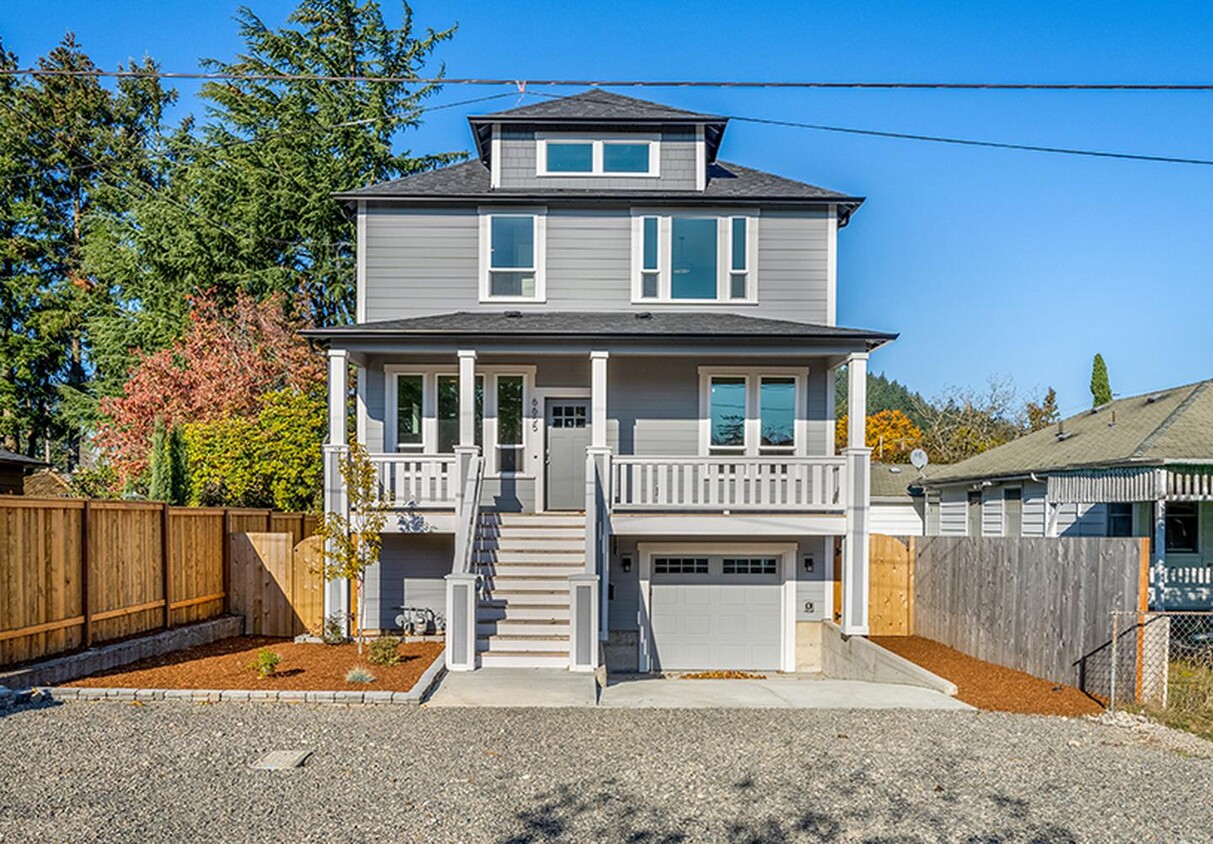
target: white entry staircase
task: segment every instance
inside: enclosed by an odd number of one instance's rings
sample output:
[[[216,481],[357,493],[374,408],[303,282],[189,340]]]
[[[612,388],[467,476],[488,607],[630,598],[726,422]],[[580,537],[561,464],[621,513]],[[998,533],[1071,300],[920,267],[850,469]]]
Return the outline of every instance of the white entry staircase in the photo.
[[[476,628],[478,656],[482,667],[569,667],[570,608],[569,576],[585,571],[585,516],[580,514],[539,514],[481,513],[473,553],[473,571],[483,577],[484,588],[477,610]]]

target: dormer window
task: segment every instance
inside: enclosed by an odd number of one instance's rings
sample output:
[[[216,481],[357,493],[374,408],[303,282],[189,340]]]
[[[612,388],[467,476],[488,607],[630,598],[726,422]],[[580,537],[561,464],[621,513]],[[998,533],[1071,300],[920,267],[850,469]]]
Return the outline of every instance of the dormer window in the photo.
[[[750,213],[735,214],[657,213],[635,211],[633,219],[633,301],[637,303],[664,302],[714,302],[753,303],[757,301],[756,280],[753,265],[757,234],[757,217]]]
[[[659,136],[628,136],[597,138],[564,134],[541,134],[537,136],[537,175],[545,176],[659,176]]]

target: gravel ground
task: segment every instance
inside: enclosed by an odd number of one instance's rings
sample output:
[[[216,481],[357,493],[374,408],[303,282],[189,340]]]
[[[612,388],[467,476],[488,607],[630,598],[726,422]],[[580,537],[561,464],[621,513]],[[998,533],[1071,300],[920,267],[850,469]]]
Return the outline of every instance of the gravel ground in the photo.
[[[1126,718],[1107,722],[994,713],[713,710],[492,710],[161,702],[140,705],[106,701],[32,707],[0,715],[0,841],[112,840],[479,841],[514,842],[579,841],[955,841],[960,842],[1213,841],[1213,746]],[[271,749],[314,750],[304,768],[278,772],[250,770],[250,762]]]

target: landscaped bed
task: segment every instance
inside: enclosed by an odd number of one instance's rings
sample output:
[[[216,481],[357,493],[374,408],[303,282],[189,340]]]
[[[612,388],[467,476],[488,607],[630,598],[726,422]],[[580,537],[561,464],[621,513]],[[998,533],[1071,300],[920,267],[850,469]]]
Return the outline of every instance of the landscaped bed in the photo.
[[[294,642],[287,639],[243,635],[134,663],[63,684],[82,688],[173,689],[311,691],[404,692],[409,690],[442,652],[444,646],[438,642],[403,643],[398,646],[399,663],[391,666],[371,664],[369,642],[360,658],[356,643],[333,645]],[[273,673],[262,678],[255,667],[262,649],[268,649],[280,657]],[[354,667],[366,668],[376,678],[370,683],[348,683],[345,676]]]
[[[1013,713],[1076,716],[1101,713],[1103,706],[1076,687],[1059,684],[1018,671],[974,658],[935,641],[915,636],[905,637],[870,637],[874,643],[954,683],[958,689],[957,698],[980,709]]]

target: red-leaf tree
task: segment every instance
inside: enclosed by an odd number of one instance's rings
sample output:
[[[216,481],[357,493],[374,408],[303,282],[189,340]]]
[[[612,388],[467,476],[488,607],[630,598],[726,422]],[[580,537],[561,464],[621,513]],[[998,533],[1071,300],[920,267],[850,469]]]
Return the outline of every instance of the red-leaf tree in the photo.
[[[115,471],[118,484],[123,486],[146,470],[151,433],[158,417],[170,425],[232,417],[257,418],[261,395],[284,388],[306,393],[322,383],[325,375],[324,361],[297,332],[307,324],[288,315],[285,299],[276,295],[258,301],[242,292],[231,306],[222,306],[210,296],[194,299],[187,329],[174,345],[152,354],[140,354],[120,396],[104,399],[101,405],[103,417],[96,434],[96,444]]]

